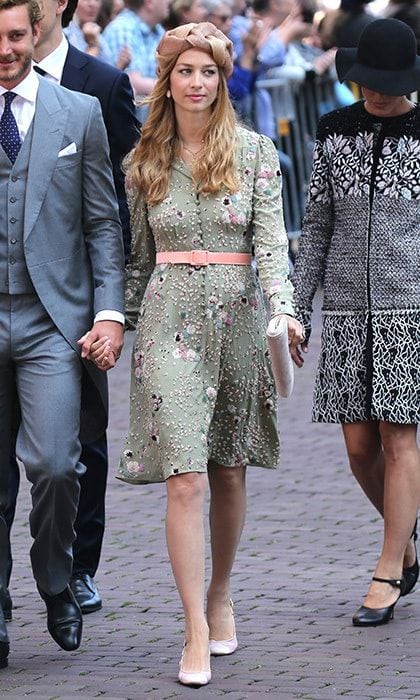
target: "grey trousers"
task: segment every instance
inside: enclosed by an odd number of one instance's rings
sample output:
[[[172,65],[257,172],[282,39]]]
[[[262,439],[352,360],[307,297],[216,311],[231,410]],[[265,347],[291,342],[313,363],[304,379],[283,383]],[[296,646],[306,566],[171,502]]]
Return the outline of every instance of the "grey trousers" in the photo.
[[[17,454],[25,467],[27,478],[31,482],[32,508],[29,520],[31,533],[34,540],[31,550],[32,573],[38,585],[45,593],[53,595],[62,591],[69,581],[72,569],[72,544],[75,538],[74,527],[80,490],[79,477],[86,469],[79,461],[81,448],[79,440],[80,402],[82,367],[79,356],[59,332],[35,295],[0,295],[0,590],[6,587],[7,563],[5,555],[7,551],[7,529],[3,514],[8,499],[8,470],[14,403],[14,396],[18,397],[22,418],[17,440]]]

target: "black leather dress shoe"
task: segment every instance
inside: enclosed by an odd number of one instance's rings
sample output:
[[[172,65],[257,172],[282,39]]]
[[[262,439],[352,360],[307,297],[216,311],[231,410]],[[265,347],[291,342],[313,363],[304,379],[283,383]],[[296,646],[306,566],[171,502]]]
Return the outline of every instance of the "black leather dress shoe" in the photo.
[[[80,573],[73,576],[70,583],[71,588],[83,614],[88,614],[99,610],[102,606],[102,601],[97,588],[91,576],[86,573]]]
[[[60,594],[54,595],[49,595],[38,589],[41,596],[46,604],[47,612],[47,625],[49,633],[59,646],[67,651],[72,651],[77,649],[80,645],[82,633],[82,616],[79,605],[75,599],[70,587],[68,586]]]
[[[7,588],[2,598],[1,604],[3,610],[4,620],[9,623],[12,619],[12,608],[13,606],[11,597],[8,589]]]
[[[0,669],[7,667],[8,663],[9,647],[9,642],[8,635],[3,613],[0,607]]]

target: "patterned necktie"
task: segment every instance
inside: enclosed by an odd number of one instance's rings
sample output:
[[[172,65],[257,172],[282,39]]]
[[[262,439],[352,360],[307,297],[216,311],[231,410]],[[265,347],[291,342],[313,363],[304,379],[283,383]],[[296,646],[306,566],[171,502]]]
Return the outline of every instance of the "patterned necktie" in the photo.
[[[6,154],[12,163],[14,164],[21,146],[21,141],[16,121],[11,109],[11,104],[16,95],[14,92],[7,92],[3,94],[4,100],[4,110],[0,122],[0,142]]]

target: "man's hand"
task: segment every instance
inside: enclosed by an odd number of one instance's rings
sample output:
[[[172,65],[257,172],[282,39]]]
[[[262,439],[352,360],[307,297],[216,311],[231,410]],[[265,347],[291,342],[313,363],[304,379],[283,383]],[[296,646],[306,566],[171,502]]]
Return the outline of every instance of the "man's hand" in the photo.
[[[81,357],[93,361],[99,369],[106,371],[114,367],[120,355],[123,344],[123,325],[114,321],[99,321],[93,324],[93,328],[77,341],[81,346]]]

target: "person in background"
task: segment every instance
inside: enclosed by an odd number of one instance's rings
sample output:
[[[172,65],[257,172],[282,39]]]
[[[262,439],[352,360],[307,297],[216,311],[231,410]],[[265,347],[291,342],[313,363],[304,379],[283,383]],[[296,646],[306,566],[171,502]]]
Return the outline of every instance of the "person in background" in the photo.
[[[171,29],[183,24],[192,23],[199,23],[205,21],[207,18],[207,12],[201,0],[172,0],[169,7],[169,16],[163,21],[163,25],[166,30]]]
[[[292,0],[253,0],[252,11],[248,17],[249,25],[255,24],[263,33],[263,41],[259,44],[256,64],[257,78],[264,78],[269,69],[278,67],[283,65],[287,54],[289,45],[294,41],[310,34],[311,29],[308,23],[304,22],[298,5]],[[270,93],[266,90],[260,88],[255,91],[255,100],[253,104],[241,105],[242,109],[250,114],[257,131],[266,135],[276,142],[277,134]],[[239,62],[243,50],[242,28],[231,35],[235,48],[235,54]]]
[[[155,50],[164,31],[161,23],[167,18],[169,11],[169,0],[126,0],[126,8],[120,12],[114,20],[108,24],[103,33],[103,39],[106,45],[110,61],[116,66],[122,51],[128,51],[132,60],[124,69],[130,80],[136,100],[140,99],[151,92],[156,78],[156,65]],[[143,116],[140,111],[139,116]]]
[[[34,50],[36,69],[47,79],[70,89],[97,97],[100,103],[108,137],[114,184],[117,195],[126,258],[128,257],[131,237],[128,212],[121,161],[138,139],[139,127],[135,114],[132,90],[127,76],[113,67],[81,52],[68,43],[63,34],[62,25],[66,26],[73,15],[78,0],[43,0],[39,39]],[[100,376],[100,392],[92,391],[90,397],[91,409],[101,420],[102,428],[94,438],[82,434],[82,448],[81,461],[87,468],[80,480],[81,491],[75,527],[76,537],[73,547],[73,564],[71,586],[83,613],[93,612],[101,608],[102,600],[94,581],[100,558],[105,524],[105,496],[108,468],[107,443],[105,430],[108,400],[105,374]],[[9,533],[13,522],[19,485],[19,470],[16,460],[14,439],[11,448],[10,462],[9,495],[6,517]],[[9,592],[5,591],[2,603],[6,619],[12,619],[12,603]],[[12,563],[9,541],[7,586],[10,578]],[[20,417],[16,416],[14,423],[17,432]]]
[[[101,0],[79,0],[77,6],[74,16],[69,25],[65,28],[64,32],[69,42],[80,50],[103,60],[107,60],[106,50],[101,39],[101,28],[97,21],[98,16],[101,6]]]
[[[411,27],[416,37],[417,47],[417,54],[420,55],[420,5],[419,0],[390,0],[382,12],[383,16],[388,18],[392,17],[401,21],[402,21]]]
[[[367,6],[371,0],[341,0],[340,5],[337,9],[328,11],[320,22],[318,27],[322,48],[326,50],[339,47],[353,48],[357,47],[362,31],[375,19],[367,10]]]
[[[108,24],[117,17],[117,16],[125,7],[124,0],[102,0],[100,9],[97,17],[97,21],[103,31]]]
[[[246,119],[247,115],[242,108],[243,104],[253,97],[254,87],[258,72],[258,63],[257,58],[259,50],[269,36],[270,29],[257,22],[246,21],[246,27],[241,33],[241,48],[240,55],[236,56],[234,50],[233,55],[234,64],[232,74],[228,81],[229,94],[239,115]],[[210,21],[222,32],[229,36],[233,18],[231,6],[229,0],[202,0]]]
[[[131,328],[136,328],[133,355],[130,428],[117,477],[130,483],[166,482],[167,500],[166,529],[168,552],[185,616],[185,641],[178,677],[184,685],[201,686],[211,681],[210,655],[233,654],[238,646],[230,590],[230,576],[244,522],[246,505],[245,474],[248,463],[271,469],[279,463],[275,387],[266,345],[266,313],[262,293],[263,287],[273,316],[285,315],[291,344],[302,341],[302,326],[293,317],[292,288],[288,278],[287,240],[282,217],[281,181],[277,154],[271,140],[238,126],[225,83],[233,68],[231,41],[211,23],[185,25],[166,32],[157,49],[158,78],[149,99],[150,109],[140,140],[127,164],[128,194],[133,225],[132,257],[127,270],[126,317]],[[210,514],[212,574],[207,594],[207,615],[204,608],[204,498],[209,483],[211,496]],[[251,265],[253,247],[259,275]]]
[[[420,190],[419,185],[420,107],[405,96],[420,88],[420,58],[416,56],[416,39],[410,27],[395,19],[374,20],[362,32],[357,49],[345,48],[337,50],[336,61],[339,80],[352,80],[361,87],[363,101],[323,116],[319,123],[307,207],[295,266],[295,303],[306,332],[304,346],[292,350],[293,360],[301,367],[308,347],[312,301],[319,284],[323,279],[324,309],[321,352],[315,384],[313,420],[341,424],[352,473],[384,521],[383,547],[362,607],[353,616],[354,626],[383,625],[393,618],[396,601],[413,589],[420,575],[415,543],[417,537],[416,520],[420,499],[420,464],[416,430],[420,419]]]

